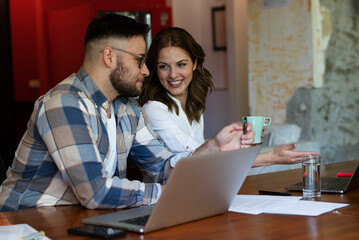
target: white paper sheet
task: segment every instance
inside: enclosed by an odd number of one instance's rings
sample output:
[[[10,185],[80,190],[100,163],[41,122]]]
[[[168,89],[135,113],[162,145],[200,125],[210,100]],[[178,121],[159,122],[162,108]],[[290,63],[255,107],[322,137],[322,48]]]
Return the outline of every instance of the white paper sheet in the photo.
[[[1,239],[13,240],[17,240],[24,237],[37,232],[37,230],[27,224],[18,224],[14,225],[0,226],[0,233]],[[48,237],[44,236],[43,239],[44,240],[50,240]]]
[[[332,211],[338,208],[344,207],[349,205],[350,204],[331,203],[327,202],[309,201],[304,200],[300,200],[295,203],[291,205],[287,205],[286,207],[281,208],[270,211],[266,211],[266,213],[281,214],[297,215],[314,216],[318,216],[325,213]]]
[[[323,202],[315,201],[299,200],[303,197],[287,196],[278,196],[256,195],[237,195],[230,206],[229,211],[236,212],[251,214],[269,213],[276,214],[302,215],[307,216],[318,216],[324,213],[329,212],[335,209],[343,207],[350,204],[346,204]]]

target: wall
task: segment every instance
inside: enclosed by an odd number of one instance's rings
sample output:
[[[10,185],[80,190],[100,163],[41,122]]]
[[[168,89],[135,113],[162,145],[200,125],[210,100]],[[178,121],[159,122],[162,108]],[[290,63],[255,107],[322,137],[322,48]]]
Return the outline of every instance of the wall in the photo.
[[[323,157],[328,162],[359,159],[359,52],[359,13],[355,11],[352,0],[320,0],[321,8],[326,8],[330,17],[322,25],[331,26],[331,37],[325,55],[325,71],[322,90],[315,94],[312,103],[313,112],[315,113],[311,123],[312,129],[312,137],[321,141]]]
[[[286,119],[286,107],[289,100],[297,88],[303,86],[312,87],[312,52],[311,13],[310,1],[304,0],[299,0],[289,1],[289,5],[270,8],[262,8],[262,0],[252,0],[248,2],[248,21],[249,53],[249,96],[250,114],[255,115],[270,116],[273,123],[283,123]]]
[[[269,9],[263,9],[260,0],[251,0],[248,7],[249,25],[249,59],[250,99],[251,115],[269,115],[276,123],[293,122],[302,127],[302,140],[312,140],[320,142],[323,163],[359,159],[359,154],[359,96],[358,92],[359,86],[359,15],[355,12],[352,0],[314,0],[310,1],[302,0],[292,0],[288,6]]]
[[[29,81],[39,79],[38,68],[38,61],[37,61],[39,52],[37,43],[36,18],[38,2],[37,0],[20,1],[21,0],[9,0],[11,31],[12,60],[13,68],[13,76],[14,88],[19,87],[17,88],[23,89],[18,92],[14,91],[14,99],[29,100],[35,100],[39,95],[38,89],[29,86]]]
[[[83,40],[86,28],[88,24],[97,14],[96,10],[119,11],[147,11],[152,12],[153,34],[163,27],[171,25],[171,18],[170,14],[166,25],[162,26],[160,19],[162,11],[167,12],[171,11],[166,6],[166,0],[139,0],[135,1],[127,0],[123,0],[120,2],[116,0],[61,0],[9,0],[9,7],[11,27],[11,39],[12,43],[14,96],[15,102],[34,102],[38,97],[46,92],[52,87],[70,74],[77,71],[82,62],[83,54]]]

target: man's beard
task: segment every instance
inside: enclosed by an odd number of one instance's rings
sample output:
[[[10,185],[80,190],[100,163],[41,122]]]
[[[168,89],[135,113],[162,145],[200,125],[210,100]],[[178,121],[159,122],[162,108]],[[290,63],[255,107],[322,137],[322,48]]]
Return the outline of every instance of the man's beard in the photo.
[[[140,95],[141,91],[141,89],[136,88],[136,83],[140,80],[138,79],[134,80],[131,75],[130,72],[129,68],[126,67],[122,62],[118,61],[116,69],[113,70],[110,75],[109,78],[112,85],[117,91],[118,92],[120,97],[125,97],[123,98],[132,97],[136,97]]]

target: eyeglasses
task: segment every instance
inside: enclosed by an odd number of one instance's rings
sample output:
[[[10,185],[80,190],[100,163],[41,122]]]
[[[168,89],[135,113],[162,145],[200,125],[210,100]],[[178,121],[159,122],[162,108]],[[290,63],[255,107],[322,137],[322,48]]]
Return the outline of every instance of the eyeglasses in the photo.
[[[146,60],[146,56],[147,57],[144,53],[143,55],[134,53],[132,52],[127,51],[123,49],[112,47],[111,47],[112,49],[126,53],[131,55],[135,57],[139,60],[139,64],[138,66],[140,70],[143,66]]]

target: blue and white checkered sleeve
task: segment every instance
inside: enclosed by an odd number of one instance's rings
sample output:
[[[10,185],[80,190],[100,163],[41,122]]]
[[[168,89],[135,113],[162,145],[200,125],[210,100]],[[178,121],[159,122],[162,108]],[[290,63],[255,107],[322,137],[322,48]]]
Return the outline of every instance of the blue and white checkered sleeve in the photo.
[[[108,149],[108,142],[105,141],[106,137],[101,136],[105,146],[98,146],[97,143],[99,136],[98,132],[101,127],[96,119],[97,110],[90,100],[77,97],[71,94],[59,94],[46,101],[39,115],[37,126],[48,148],[50,155],[59,171],[61,177],[57,186],[69,186],[76,197],[82,205],[88,208],[111,208],[126,207],[150,204],[153,198],[157,198],[157,194],[158,190],[155,184],[147,184],[136,181],[131,181],[117,177],[109,178],[102,177],[102,156],[107,151],[100,151],[101,148]],[[60,198],[65,194],[68,190],[54,186],[50,186],[49,190]]]

